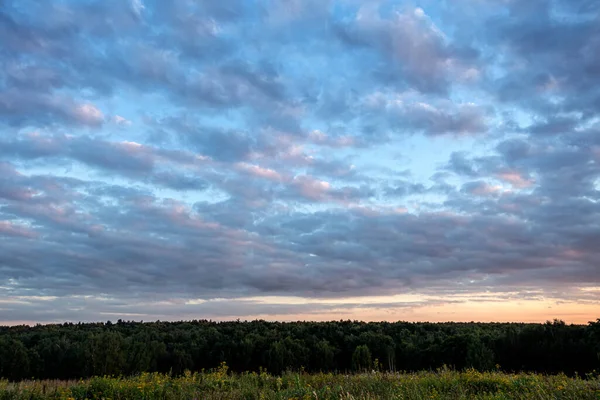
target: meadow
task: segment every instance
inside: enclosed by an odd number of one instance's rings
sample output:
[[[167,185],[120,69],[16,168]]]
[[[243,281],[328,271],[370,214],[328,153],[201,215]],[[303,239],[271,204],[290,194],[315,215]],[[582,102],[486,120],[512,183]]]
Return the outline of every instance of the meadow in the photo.
[[[95,377],[83,380],[31,380],[12,383],[6,380],[0,381],[0,400],[51,399],[77,400],[90,399],[148,399],[298,399],[508,399],[571,399],[575,400],[600,399],[600,377],[596,374],[589,374],[585,377],[568,377],[564,375],[547,375],[526,373],[510,374],[499,372],[479,372],[472,369],[460,372],[444,368],[431,372],[402,373],[376,372],[349,374],[286,372],[281,375],[271,375],[265,371],[236,374],[229,371],[223,363],[218,369],[193,373],[187,372],[177,377],[159,373],[143,373],[130,378],[114,377]]]

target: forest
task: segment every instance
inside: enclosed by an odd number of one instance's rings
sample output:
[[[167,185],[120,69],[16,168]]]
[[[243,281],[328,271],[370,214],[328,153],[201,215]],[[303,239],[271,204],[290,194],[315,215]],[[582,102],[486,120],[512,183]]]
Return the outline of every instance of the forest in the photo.
[[[140,322],[72,323],[45,325],[0,327],[0,377],[13,381],[28,379],[76,379],[97,376],[130,376],[145,372],[156,372],[179,376],[185,372],[209,370],[225,363],[233,372],[264,371],[277,375],[289,370],[310,372],[411,371],[435,370],[444,366],[456,370],[474,369],[481,371],[529,372],[549,374],[564,373],[571,376],[584,374],[600,369],[600,319],[585,325],[568,325],[558,319],[541,324],[523,323],[433,323],[334,321],[330,322],[290,322],[242,321],[220,322],[201,320],[178,322]]]

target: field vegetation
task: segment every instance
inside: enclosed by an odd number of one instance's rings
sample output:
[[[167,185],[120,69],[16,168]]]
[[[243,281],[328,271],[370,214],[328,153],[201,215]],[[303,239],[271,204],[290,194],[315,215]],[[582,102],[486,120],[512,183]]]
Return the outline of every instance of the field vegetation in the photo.
[[[278,376],[272,375],[264,371],[238,374],[230,373],[226,365],[222,365],[213,371],[195,373],[187,372],[178,377],[157,373],[143,373],[132,378],[99,377],[83,380],[61,381],[24,381],[16,383],[0,380],[0,400],[58,399],[71,400],[96,399],[148,399],[297,399],[510,399],[562,399],[585,400],[600,399],[600,378],[592,374],[585,377],[568,377],[564,374],[549,376],[538,374],[508,374],[494,371],[482,373],[472,369],[458,372],[443,368],[435,372],[402,373],[376,372],[349,374],[286,372]]]

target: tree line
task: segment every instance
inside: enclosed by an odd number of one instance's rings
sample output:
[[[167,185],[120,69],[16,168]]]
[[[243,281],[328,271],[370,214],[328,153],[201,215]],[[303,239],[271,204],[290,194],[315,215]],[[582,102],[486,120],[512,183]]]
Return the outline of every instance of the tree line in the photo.
[[[243,322],[218,322],[203,320],[179,322],[141,322],[71,323],[47,325],[0,327],[0,377],[12,380],[35,379],[74,379],[100,375],[131,375],[146,371],[180,374],[187,370],[197,371],[214,368],[224,361],[234,372],[257,371],[262,368],[276,375],[288,369],[296,370],[345,372],[369,370],[411,371],[436,369],[445,366],[457,369],[474,368],[480,370],[500,369],[511,372],[526,371],[544,373],[584,374],[600,368],[600,319],[585,325],[568,325],[558,320],[542,324],[518,323],[431,323],[338,321],[328,322],[294,322],[288,323],[259,321]]]

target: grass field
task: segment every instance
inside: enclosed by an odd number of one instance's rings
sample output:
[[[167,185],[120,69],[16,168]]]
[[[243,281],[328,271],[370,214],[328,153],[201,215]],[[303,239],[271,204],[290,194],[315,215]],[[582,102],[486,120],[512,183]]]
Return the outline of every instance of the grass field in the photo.
[[[232,374],[223,365],[214,371],[198,373],[189,373],[181,377],[172,377],[160,374],[143,374],[132,378],[101,377],[77,381],[26,381],[15,383],[0,380],[0,400],[11,399],[113,399],[313,399],[571,399],[575,400],[600,399],[600,377],[594,376],[571,378],[563,375],[547,376],[536,374],[508,374],[497,372],[482,373],[472,370],[461,372],[442,370],[435,372],[405,373],[370,373],[350,375],[338,374],[322,374],[286,373],[279,377],[264,372],[258,373]]]

